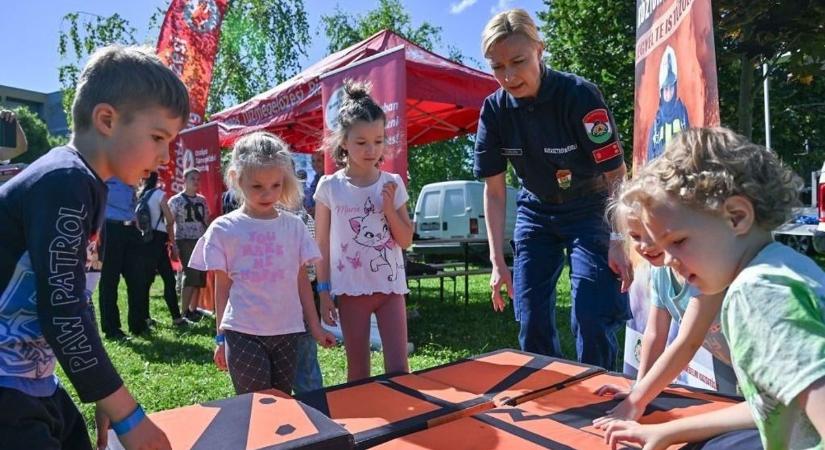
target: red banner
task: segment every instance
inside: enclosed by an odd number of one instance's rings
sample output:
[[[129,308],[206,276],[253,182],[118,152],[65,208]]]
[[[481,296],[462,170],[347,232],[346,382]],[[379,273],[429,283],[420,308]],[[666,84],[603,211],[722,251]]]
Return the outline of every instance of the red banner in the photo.
[[[637,22],[635,62],[635,85],[633,165],[635,171],[662,154],[675,135],[690,127],[715,126],[719,124],[719,109],[711,0],[667,0],[659,1],[637,0]],[[634,258],[634,280],[629,293],[633,319],[628,322],[625,335],[624,373],[635,374],[640,364],[640,350],[650,306],[650,265],[639,258]],[[702,346],[677,379],[678,383],[735,394],[735,375],[730,367]],[[675,338],[679,325],[674,321],[669,332],[669,343]]]
[[[325,133],[337,125],[338,110],[343,92],[343,81],[349,79],[371,82],[372,87],[371,97],[383,108],[386,115],[384,161],[381,169],[393,173],[400,174],[406,185],[407,181],[406,91],[406,62],[403,47],[396,47],[338,70],[328,73],[321,78],[322,101]],[[334,165],[328,157],[325,170],[328,174],[335,170]]]
[[[161,28],[157,46],[158,55],[181,79],[188,88],[190,99],[190,115],[188,126],[196,126],[203,123],[212,76],[213,65],[219,46],[221,24],[228,5],[228,0],[172,0]]]
[[[170,162],[160,172],[160,177],[163,182],[168,198],[184,189],[183,173],[190,167],[195,167],[201,171],[199,192],[207,199],[211,220],[221,214],[221,196],[223,192],[223,180],[221,170],[221,151],[218,139],[218,127],[216,123],[208,123],[202,126],[186,130],[179,134],[170,147]]]

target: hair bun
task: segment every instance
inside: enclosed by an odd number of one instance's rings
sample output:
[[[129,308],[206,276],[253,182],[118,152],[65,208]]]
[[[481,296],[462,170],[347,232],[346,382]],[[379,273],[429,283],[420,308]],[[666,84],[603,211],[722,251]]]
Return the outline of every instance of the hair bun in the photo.
[[[344,89],[347,99],[357,102],[370,97],[371,85],[368,81],[356,81],[348,78],[344,83]]]

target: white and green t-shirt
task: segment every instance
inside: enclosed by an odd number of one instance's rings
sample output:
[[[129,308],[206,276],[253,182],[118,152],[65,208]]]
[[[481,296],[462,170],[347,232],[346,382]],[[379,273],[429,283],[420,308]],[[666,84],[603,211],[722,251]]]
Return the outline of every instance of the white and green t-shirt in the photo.
[[[721,318],[723,330],[731,349],[732,360],[740,387],[750,407],[766,450],[781,449],[823,449],[823,441],[799,404],[798,395],[816,381],[825,378],[825,273],[810,259],[781,244],[771,243],[762,250],[736,278],[727,291],[722,307]]]

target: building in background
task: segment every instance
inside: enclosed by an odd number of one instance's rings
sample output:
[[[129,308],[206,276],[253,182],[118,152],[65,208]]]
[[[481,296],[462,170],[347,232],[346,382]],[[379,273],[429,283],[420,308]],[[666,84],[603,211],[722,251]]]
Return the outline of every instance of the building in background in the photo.
[[[50,93],[43,93],[4,85],[0,85],[0,106],[10,109],[20,106],[24,106],[37,115],[46,125],[50,134],[54,136],[67,136],[70,132],[65,112],[64,113],[62,102],[62,92],[58,91]]]

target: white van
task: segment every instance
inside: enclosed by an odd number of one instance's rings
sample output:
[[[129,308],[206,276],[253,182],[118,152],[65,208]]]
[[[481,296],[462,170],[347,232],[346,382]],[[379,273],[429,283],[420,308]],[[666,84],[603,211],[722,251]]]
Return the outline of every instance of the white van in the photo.
[[[483,204],[484,183],[479,181],[470,181],[461,180],[427,184],[421,189],[414,213],[415,232],[419,239],[446,239],[477,238],[486,239],[487,235]],[[505,229],[505,243],[512,239],[516,218],[516,210],[517,190],[507,186],[507,195]],[[505,251],[509,253],[511,246],[505,245]]]

